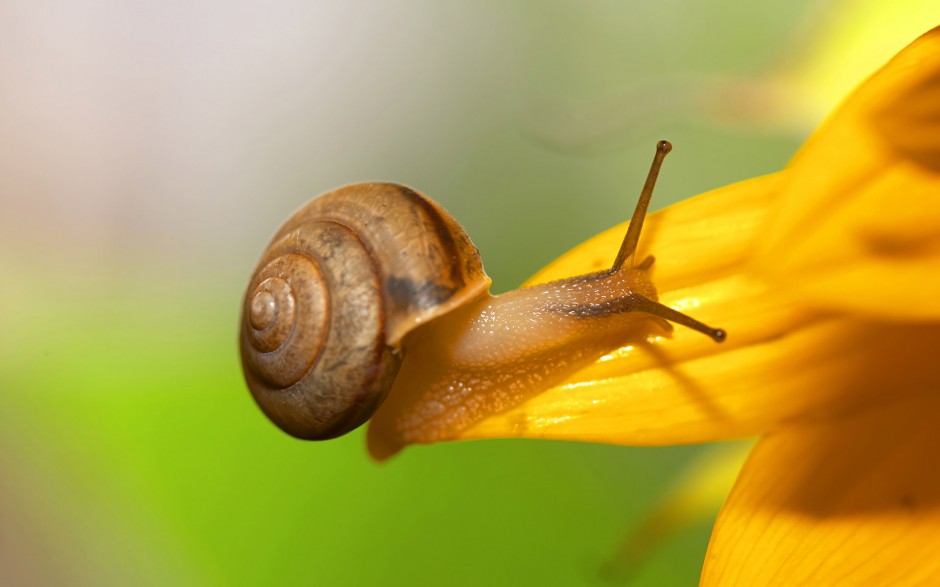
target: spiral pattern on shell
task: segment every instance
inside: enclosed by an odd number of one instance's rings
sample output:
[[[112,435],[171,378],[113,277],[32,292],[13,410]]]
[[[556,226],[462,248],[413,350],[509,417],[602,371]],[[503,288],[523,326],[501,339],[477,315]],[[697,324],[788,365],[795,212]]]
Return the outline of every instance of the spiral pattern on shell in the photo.
[[[267,416],[290,435],[308,439],[330,439],[356,428],[371,416],[389,391],[400,366],[402,339],[415,327],[486,291],[489,285],[477,251],[461,227],[440,206],[409,188],[393,184],[374,183],[353,185],[330,192],[306,204],[282,226],[262,256],[249,283],[243,305],[240,343],[244,374],[252,394]]]

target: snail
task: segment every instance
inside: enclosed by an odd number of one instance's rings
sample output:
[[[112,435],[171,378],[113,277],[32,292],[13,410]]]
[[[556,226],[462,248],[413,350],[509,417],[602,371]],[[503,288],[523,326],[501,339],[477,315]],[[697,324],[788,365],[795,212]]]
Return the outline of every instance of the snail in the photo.
[[[610,269],[492,296],[479,253],[461,226],[437,203],[410,188],[390,183],[365,183],[339,188],[311,200],[288,219],[271,240],[249,282],[243,304],[240,343],[244,375],[255,400],[266,415],[288,434],[304,439],[327,439],[345,434],[367,421],[385,400],[412,408],[404,418],[399,410],[387,410],[395,438],[369,438],[374,456],[387,456],[406,443],[435,440],[480,416],[473,396],[489,393],[490,401],[512,403],[621,345],[651,320],[670,330],[670,322],[686,326],[721,342],[727,335],[659,302],[649,275],[653,257],[635,263],[636,246],[658,174],[671,143],[659,140],[650,170],[620,249]],[[404,385],[421,393],[397,390]]]

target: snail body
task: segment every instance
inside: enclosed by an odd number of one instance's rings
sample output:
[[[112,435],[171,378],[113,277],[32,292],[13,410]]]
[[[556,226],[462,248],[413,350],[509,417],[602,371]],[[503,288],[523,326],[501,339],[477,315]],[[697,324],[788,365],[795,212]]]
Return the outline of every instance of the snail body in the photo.
[[[625,342],[652,318],[666,328],[670,320],[700,331],[721,342],[725,334],[659,303],[648,273],[653,258],[634,264],[636,245],[660,165],[671,146],[662,140],[619,254],[611,269],[492,296],[478,251],[458,223],[438,204],[406,186],[378,183],[351,185],[325,194],[303,206],[279,229],[261,258],[246,290],[240,338],[243,369],[252,394],[267,416],[290,435],[306,439],[327,439],[346,433],[365,422],[389,396],[376,418],[397,418],[403,404],[409,404],[408,417],[383,428],[396,430],[394,439],[369,435],[370,450],[379,458],[397,451],[403,443],[435,440],[446,435],[448,417],[473,418],[480,397],[511,403],[535,387],[550,385],[574,369]]]

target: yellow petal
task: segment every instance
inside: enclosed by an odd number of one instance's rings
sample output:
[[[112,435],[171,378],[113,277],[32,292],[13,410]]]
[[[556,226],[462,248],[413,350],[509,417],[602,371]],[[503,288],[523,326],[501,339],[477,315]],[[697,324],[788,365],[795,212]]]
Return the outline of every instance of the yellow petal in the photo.
[[[936,556],[940,538],[940,468],[935,463],[940,450],[940,429],[935,421],[940,410],[940,398],[935,389],[927,393],[910,395],[881,408],[864,410],[842,420],[792,428],[763,439],[749,458],[715,526],[702,577],[702,585],[940,585],[940,557]]]
[[[459,438],[517,437],[546,438],[637,445],[684,444],[753,436],[804,419],[834,417],[861,404],[876,404],[886,401],[900,389],[940,389],[940,374],[933,366],[940,343],[939,326],[868,324],[842,318],[834,318],[803,324],[793,321],[792,331],[734,347],[729,335],[729,346],[700,354],[674,352],[669,345],[650,345],[651,352],[641,348],[615,353],[570,377],[567,381],[532,398],[525,403],[488,418],[459,434]],[[761,327],[750,327],[746,320],[728,322],[729,332],[748,338]],[[744,307],[745,317],[759,322],[762,314]],[[721,313],[730,317],[736,305],[722,302]],[[743,306],[755,301],[745,299]]]
[[[791,288],[819,306],[892,319],[940,319],[940,27],[918,39],[862,85],[827,120],[793,159],[787,171],[787,183],[768,218],[754,268],[783,287]]]
[[[833,414],[849,408],[853,402],[878,402],[887,391],[902,386],[940,385],[940,373],[929,367],[940,340],[940,327],[866,323],[846,316],[811,311],[781,288],[774,288],[748,275],[747,268],[763,219],[785,177],[777,174],[737,184],[686,201],[649,217],[641,242],[642,252],[656,254],[653,277],[662,302],[728,331],[728,340],[721,346],[690,330],[676,327],[671,339],[658,339],[616,350],[558,384],[514,406],[494,405],[487,418],[450,430],[453,438],[522,437],[547,438],[627,444],[668,444],[701,442],[753,436],[809,414]],[[581,245],[539,273],[532,282],[552,280],[604,267],[616,252],[624,229],[619,226]]]

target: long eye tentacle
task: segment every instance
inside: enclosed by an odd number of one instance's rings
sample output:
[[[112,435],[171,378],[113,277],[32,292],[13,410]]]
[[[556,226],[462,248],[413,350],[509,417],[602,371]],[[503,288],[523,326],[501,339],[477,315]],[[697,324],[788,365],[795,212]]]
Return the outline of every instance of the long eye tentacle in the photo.
[[[665,157],[672,149],[671,143],[666,140],[660,140],[657,144],[656,152],[649,172],[639,198],[621,247],[612,267],[613,272],[619,271],[626,263],[628,268],[633,266],[634,256],[643,224],[658,176]]]
[[[631,310],[647,313],[676,323],[707,335],[716,342],[723,342],[726,337],[726,331],[719,328],[713,328],[689,316],[660,303],[649,299],[641,295],[631,295],[624,302]]]
[[[653,256],[647,257],[636,266],[634,258],[639,238],[656,182],[665,157],[672,149],[671,143],[665,139],[657,142],[656,152],[621,247],[610,271],[612,273],[631,269],[645,271],[653,265]],[[727,335],[723,329],[713,328],[687,315],[637,293],[633,293],[622,300],[624,309],[643,312],[685,326],[708,336],[716,342],[723,342]]]

